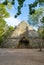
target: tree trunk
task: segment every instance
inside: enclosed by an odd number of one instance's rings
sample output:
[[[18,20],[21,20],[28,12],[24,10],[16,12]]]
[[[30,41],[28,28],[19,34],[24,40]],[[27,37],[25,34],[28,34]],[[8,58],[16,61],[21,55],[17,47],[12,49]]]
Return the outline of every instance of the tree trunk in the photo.
[[[42,51],[42,38],[41,40],[40,47],[40,51]]]

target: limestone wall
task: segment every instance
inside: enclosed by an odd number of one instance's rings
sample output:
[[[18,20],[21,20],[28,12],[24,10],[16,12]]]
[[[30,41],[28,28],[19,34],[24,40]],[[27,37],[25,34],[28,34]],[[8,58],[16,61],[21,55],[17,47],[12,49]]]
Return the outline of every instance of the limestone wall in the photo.
[[[18,45],[20,40],[19,38],[15,39],[16,38],[11,38],[9,39],[10,38],[7,39],[3,42],[1,46],[7,48],[17,48]],[[34,38],[36,39],[32,38],[27,39],[29,40],[29,48],[38,48],[40,43],[41,43],[41,39],[38,39]],[[44,40],[42,40],[42,44],[43,42],[42,47],[44,47]]]

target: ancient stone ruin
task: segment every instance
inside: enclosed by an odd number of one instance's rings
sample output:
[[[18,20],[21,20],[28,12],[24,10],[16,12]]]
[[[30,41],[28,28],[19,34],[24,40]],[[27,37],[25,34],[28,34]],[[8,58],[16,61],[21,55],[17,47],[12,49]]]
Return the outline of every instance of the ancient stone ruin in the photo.
[[[38,38],[38,33],[26,22],[22,21],[16,28],[13,32],[12,30],[12,34],[3,42],[3,47],[10,48],[38,48],[39,47],[38,43],[39,45],[40,41]]]

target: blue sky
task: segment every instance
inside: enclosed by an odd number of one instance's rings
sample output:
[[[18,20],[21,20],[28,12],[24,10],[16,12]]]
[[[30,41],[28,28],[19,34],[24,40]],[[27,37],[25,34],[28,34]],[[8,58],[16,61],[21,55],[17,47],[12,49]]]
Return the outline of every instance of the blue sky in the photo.
[[[13,26],[18,25],[21,21],[25,20],[23,21],[27,21],[28,19],[28,12],[29,14],[28,4],[33,3],[35,1],[33,0],[25,0],[25,1],[22,8],[21,9],[22,14],[20,15],[16,18],[14,18],[14,16],[17,12],[18,3],[17,0],[14,1],[16,2],[15,5],[11,8],[13,9],[7,9],[8,13],[9,11],[10,17],[5,19],[8,25],[12,25]],[[25,5],[26,5],[26,6],[25,7]]]

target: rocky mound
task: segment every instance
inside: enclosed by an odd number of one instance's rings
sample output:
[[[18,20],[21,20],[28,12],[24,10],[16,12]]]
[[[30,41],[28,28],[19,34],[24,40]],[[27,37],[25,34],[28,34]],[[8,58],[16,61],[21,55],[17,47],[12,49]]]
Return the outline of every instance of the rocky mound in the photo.
[[[23,21],[16,27],[15,32],[14,30],[11,36],[12,37],[17,37],[21,35],[26,31],[26,27],[28,27],[29,35],[33,36],[31,35],[35,36],[33,35],[37,35],[37,34],[33,28],[33,27],[30,26],[27,22]]]

